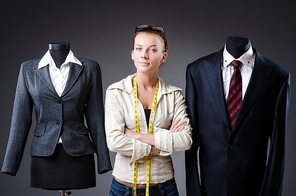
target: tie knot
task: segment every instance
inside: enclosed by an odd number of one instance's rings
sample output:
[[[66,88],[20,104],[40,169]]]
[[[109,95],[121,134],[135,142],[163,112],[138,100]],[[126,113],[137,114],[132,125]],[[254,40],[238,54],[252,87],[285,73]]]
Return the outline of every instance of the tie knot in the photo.
[[[241,61],[237,61],[235,60],[230,63],[235,67],[233,68],[240,68],[241,64],[242,64]]]

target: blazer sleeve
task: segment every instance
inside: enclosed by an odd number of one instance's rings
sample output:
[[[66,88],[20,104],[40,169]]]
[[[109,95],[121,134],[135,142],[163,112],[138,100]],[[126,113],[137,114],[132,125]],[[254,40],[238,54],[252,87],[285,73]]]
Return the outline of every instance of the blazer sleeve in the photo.
[[[21,66],[18,78],[13,108],[10,132],[3,164],[1,172],[14,176],[15,176],[19,168],[24,151],[28,135],[30,130],[32,118],[33,103],[28,92],[26,81],[26,74],[28,70],[32,66],[25,66],[24,63]]]
[[[93,86],[89,94],[89,98],[85,110],[86,121],[95,147],[96,149],[97,159],[98,173],[100,174],[105,173],[112,170],[110,159],[109,151],[107,147],[106,140],[104,121],[104,107],[103,103],[102,84],[101,72],[99,64],[96,63],[94,71],[96,73],[95,76]]]
[[[283,84],[277,99],[275,116],[274,119],[274,127],[270,137],[270,147],[268,161],[266,168],[264,179],[262,186],[261,191],[259,195],[264,196],[268,195],[271,196],[276,196],[281,195],[282,191],[283,183],[284,170],[285,160],[285,136],[288,112],[289,107],[290,103],[290,75],[289,72]]]
[[[192,77],[190,66],[187,66],[186,73],[186,81],[185,98],[187,106],[188,115],[191,123],[192,129],[192,138],[193,142],[191,147],[189,150],[185,151],[185,160],[186,182],[186,188],[187,196],[201,196],[201,192],[199,179],[198,162],[198,158],[197,154],[199,146],[199,132],[197,124],[198,124],[197,100],[198,98],[195,85],[196,85],[193,78]]]

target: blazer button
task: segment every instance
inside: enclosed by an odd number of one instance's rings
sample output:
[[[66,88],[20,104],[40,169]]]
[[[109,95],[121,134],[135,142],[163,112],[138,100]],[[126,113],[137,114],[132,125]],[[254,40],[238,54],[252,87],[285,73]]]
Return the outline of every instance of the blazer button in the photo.
[[[62,100],[58,100],[58,104],[61,104],[62,102]]]
[[[233,150],[234,146],[233,148],[233,145],[228,145],[228,148],[231,150]]]
[[[61,125],[61,121],[57,121],[57,124]]]

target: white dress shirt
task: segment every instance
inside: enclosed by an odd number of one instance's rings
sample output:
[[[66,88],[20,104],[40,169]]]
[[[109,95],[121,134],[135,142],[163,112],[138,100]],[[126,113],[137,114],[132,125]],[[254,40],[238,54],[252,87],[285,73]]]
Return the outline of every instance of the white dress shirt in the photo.
[[[48,65],[49,65],[49,71],[51,80],[54,87],[58,95],[61,96],[65,87],[68,77],[71,63],[75,63],[80,65],[82,66],[81,62],[76,58],[71,50],[69,52],[64,63],[61,65],[60,69],[56,67],[55,63],[51,55],[50,54],[49,49],[44,56],[43,56],[38,65],[38,69],[39,69]]]
[[[242,62],[241,70],[240,68],[242,79],[242,98],[244,98],[252,73],[253,67],[254,67],[255,57],[255,53],[254,53],[251,45],[250,44],[250,48],[241,56],[237,59],[235,59],[231,54],[230,55],[226,49],[226,45],[224,48],[222,61],[222,65],[221,70],[222,68],[222,74],[224,91],[225,99],[227,100],[229,89],[229,85],[233,71],[233,67],[231,63],[234,59]]]
[[[71,50],[69,52],[66,58],[64,63],[61,65],[60,69],[56,67],[56,65],[51,55],[50,54],[49,49],[41,59],[38,65],[38,69],[39,69],[48,65],[49,67],[49,72],[52,83],[58,95],[61,97],[62,94],[66,85],[67,80],[69,75],[70,67],[71,63],[75,63],[82,66],[82,63],[76,58]],[[62,143],[62,141],[60,137],[58,143]]]

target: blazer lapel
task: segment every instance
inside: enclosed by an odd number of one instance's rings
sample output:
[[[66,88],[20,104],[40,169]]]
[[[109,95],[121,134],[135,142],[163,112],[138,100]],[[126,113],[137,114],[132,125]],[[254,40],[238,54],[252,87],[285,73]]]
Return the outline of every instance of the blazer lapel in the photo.
[[[78,78],[80,74],[83,69],[84,65],[83,65],[83,61],[81,61],[82,65],[83,66],[74,63],[71,64],[70,69],[69,75],[68,78],[65,88],[61,96],[65,95],[71,88],[74,84],[75,82]]]
[[[57,95],[57,94],[53,85],[50,77],[49,70],[48,66],[43,67],[39,69],[38,70],[38,66],[39,60],[34,64],[33,70],[34,69],[37,74],[44,83],[51,91]]]
[[[237,122],[234,128],[235,130],[236,125],[240,123],[243,119],[246,114],[252,106],[259,95],[264,86],[268,79],[270,74],[272,71],[273,67],[269,66],[266,62],[263,56],[260,54],[254,49],[255,54],[256,54],[254,67],[246,93],[244,97],[243,104],[240,112],[238,116]]]
[[[216,103],[218,111],[219,111],[223,120],[229,129],[230,129],[229,121],[225,103],[225,99],[223,89],[221,69],[221,59],[222,51],[224,50],[221,50],[215,54],[210,60],[211,61],[206,61],[204,62],[205,68],[205,73],[207,77],[206,77],[208,81],[207,82],[209,85],[209,89]]]

